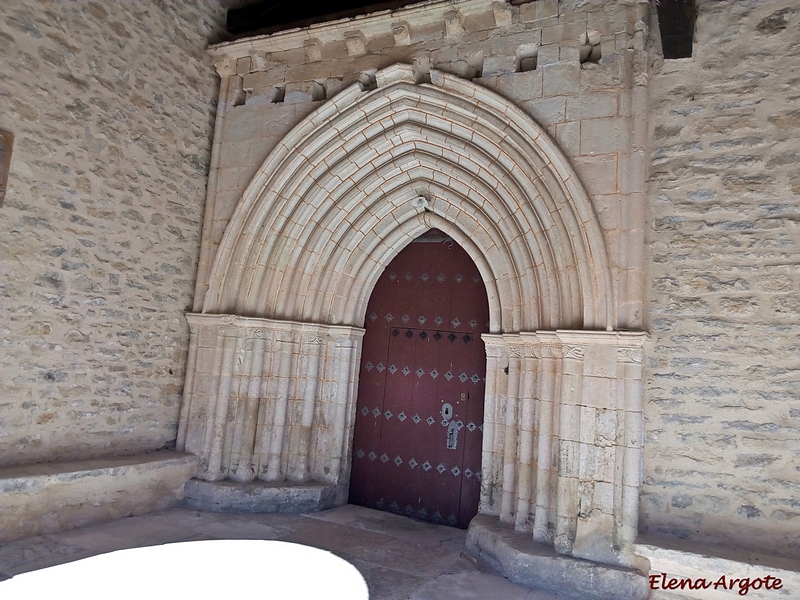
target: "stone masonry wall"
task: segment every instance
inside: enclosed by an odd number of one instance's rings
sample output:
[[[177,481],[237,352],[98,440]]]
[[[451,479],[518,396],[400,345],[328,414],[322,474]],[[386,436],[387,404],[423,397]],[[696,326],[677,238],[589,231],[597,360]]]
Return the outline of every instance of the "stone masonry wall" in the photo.
[[[649,327],[652,337],[646,393],[646,432],[644,486],[640,516],[640,530],[731,544],[796,557],[800,554],[800,298],[800,78],[800,10],[793,0],[700,2],[693,58],[664,61],[650,79],[651,149],[648,284]]]
[[[4,1],[0,10],[0,127],[16,134],[6,202],[0,211],[0,258],[2,265],[0,388],[0,463],[4,465],[135,452],[164,446],[175,440],[189,332],[182,312],[191,306],[218,84],[205,46],[218,38],[224,19],[224,4],[208,1],[125,2]]]

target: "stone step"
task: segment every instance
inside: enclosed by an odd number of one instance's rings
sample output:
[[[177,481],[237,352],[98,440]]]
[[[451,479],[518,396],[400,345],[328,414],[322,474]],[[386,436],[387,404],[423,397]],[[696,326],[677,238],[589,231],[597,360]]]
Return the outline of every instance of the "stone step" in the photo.
[[[306,513],[334,508],[336,495],[336,486],[317,482],[299,483],[257,481],[242,483],[228,480],[211,482],[192,478],[186,485],[185,505],[193,508],[218,512],[267,513]]]
[[[645,576],[633,570],[558,554],[551,544],[535,543],[529,533],[516,532],[512,526],[501,522],[496,518],[478,514],[470,524],[466,541],[466,550],[477,559],[479,566],[496,572],[514,583],[531,589],[552,593],[571,600],[643,600],[648,597],[648,581]]]
[[[196,456],[167,450],[153,453],[130,456],[13,466],[0,468],[0,543],[37,535],[48,534],[84,526],[94,523],[134,515],[140,515],[180,504],[184,497],[184,484],[194,475],[196,468]]]

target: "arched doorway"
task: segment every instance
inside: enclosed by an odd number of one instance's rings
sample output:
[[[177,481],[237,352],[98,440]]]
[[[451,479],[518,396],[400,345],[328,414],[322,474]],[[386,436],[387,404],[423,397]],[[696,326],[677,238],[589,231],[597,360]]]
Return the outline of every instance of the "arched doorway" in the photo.
[[[464,249],[443,233],[434,229],[415,239],[391,261],[376,284],[369,301],[360,365],[349,502],[412,517],[465,528],[478,511],[486,366],[485,347],[480,335],[489,331],[489,310],[485,286],[476,266]]]
[[[607,239],[592,202],[567,158],[538,123],[506,99],[470,81],[434,70],[423,80],[410,65],[394,65],[376,73],[376,90],[351,86],[300,122],[265,160],[232,215],[201,289],[202,312],[187,315],[191,338],[177,447],[198,455],[198,479],[208,482],[235,481],[249,503],[255,490],[294,508],[302,496],[315,508],[344,504],[348,497],[356,419],[359,372],[370,294],[391,260],[415,238],[434,227],[447,233],[467,252],[479,269],[488,296],[490,333],[483,335],[487,371],[479,512],[552,543],[559,553],[631,565],[638,515],[642,437],[643,332],[615,331],[619,315],[629,309],[612,284],[624,272],[610,266],[606,243],[613,239],[616,255],[637,237],[611,229]],[[223,496],[237,487],[223,482],[212,493]]]

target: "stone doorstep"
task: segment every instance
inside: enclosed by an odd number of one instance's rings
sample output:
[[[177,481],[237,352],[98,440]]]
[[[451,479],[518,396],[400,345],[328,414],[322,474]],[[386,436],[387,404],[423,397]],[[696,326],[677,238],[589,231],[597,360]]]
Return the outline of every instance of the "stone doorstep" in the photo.
[[[529,534],[514,531],[513,526],[501,523],[497,518],[479,514],[471,522],[467,533],[466,551],[478,560],[479,565],[495,571],[512,582],[532,589],[555,593],[562,597],[578,600],[642,600],[648,597],[648,578],[636,571],[557,554],[551,545],[534,542]]]
[[[315,512],[335,507],[336,486],[317,482],[290,484],[286,482],[266,482],[257,480],[252,482],[241,483],[228,480],[212,482],[192,478],[185,486],[185,505],[191,508],[219,512],[262,513],[298,513]]]
[[[54,533],[112,519],[147,513],[177,505],[183,498],[185,482],[195,473],[197,460],[193,455],[170,451],[161,451],[152,453],[119,457],[22,465],[0,468],[0,543],[31,536]]]
[[[650,560],[650,575],[667,574],[668,578],[685,579],[702,579],[715,582],[724,574],[727,580],[733,578],[749,578],[751,581],[768,576],[781,579],[783,587],[779,590],[749,588],[746,595],[747,599],[770,600],[800,597],[800,560],[751,552],[743,549],[648,535],[641,535],[635,545],[636,554]],[[672,591],[654,590],[652,597],[657,599],[684,598],[695,598],[705,600],[730,600],[741,597],[738,587],[731,590],[717,588],[690,590],[685,588]]]

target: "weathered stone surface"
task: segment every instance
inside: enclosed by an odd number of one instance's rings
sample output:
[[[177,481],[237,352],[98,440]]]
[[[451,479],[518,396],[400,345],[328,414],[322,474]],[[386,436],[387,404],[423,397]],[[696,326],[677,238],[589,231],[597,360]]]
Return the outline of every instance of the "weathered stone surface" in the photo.
[[[185,484],[185,502],[188,507],[219,512],[264,513],[304,513],[330,509],[334,507],[336,496],[336,486],[319,483],[293,484],[282,482],[268,482],[258,481],[243,483],[228,481],[209,482],[193,478]]]
[[[190,305],[197,257],[217,85],[205,45],[218,36],[224,21],[224,6],[215,3],[57,2],[4,2],[0,22],[0,128],[15,133],[15,146],[0,230],[0,256],[3,276],[0,314],[4,345],[0,362],[0,465],[140,452],[170,445],[175,439],[189,332],[181,313]]]
[[[649,230],[650,248],[648,318],[654,337],[647,370],[645,467],[640,530],[653,533],[719,543],[788,556],[800,555],[800,472],[796,469],[800,428],[791,411],[800,405],[797,298],[800,293],[800,231],[797,226],[798,196],[790,184],[797,168],[798,133],[795,61],[800,40],[800,15],[791,1],[744,1],[734,3],[698,2],[697,36],[691,60],[664,61],[649,80],[652,169],[649,184]]]
[[[184,486],[194,473],[197,461],[193,455],[173,452],[158,452],[150,454],[119,458],[47,463],[0,468],[0,542],[66,530],[97,522],[150,512],[179,504],[184,499]]]
[[[648,582],[646,577],[635,571],[557,554],[550,545],[533,542],[529,535],[515,532],[511,526],[502,524],[490,517],[479,515],[470,523],[466,541],[466,550],[480,562],[497,571],[512,582],[534,589],[541,590],[576,600],[642,600],[648,597]]]
[[[730,600],[743,597],[767,600],[778,598],[791,598],[800,587],[800,566],[796,560],[757,553],[750,550],[716,546],[694,541],[688,541],[645,535],[636,544],[637,553],[649,560],[650,574],[654,579],[650,600],[679,600],[683,598],[695,598],[699,600]],[[711,584],[704,589],[690,589],[688,585],[672,590],[663,589],[665,579],[689,580],[695,582],[702,580]],[[764,579],[769,576],[773,582],[778,578],[781,582],[779,589],[766,589]],[[743,594],[741,585],[730,580],[746,580],[750,583]],[[719,582],[721,577],[725,578],[725,587],[712,585]],[[757,580],[762,580],[759,584],[751,585]]]

